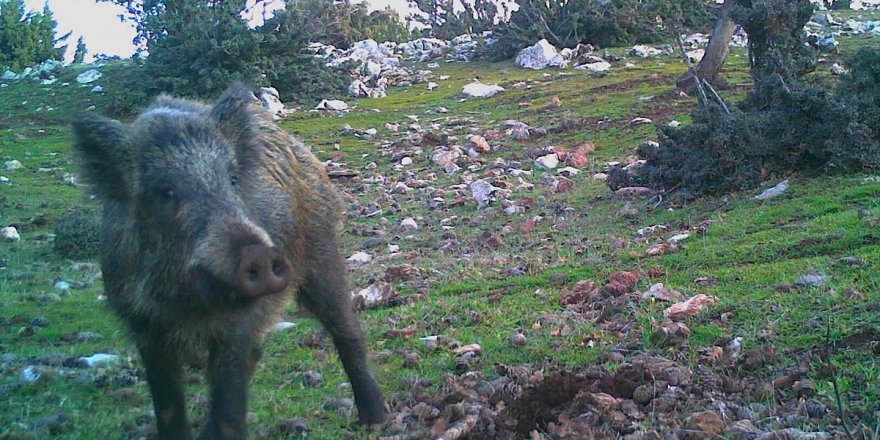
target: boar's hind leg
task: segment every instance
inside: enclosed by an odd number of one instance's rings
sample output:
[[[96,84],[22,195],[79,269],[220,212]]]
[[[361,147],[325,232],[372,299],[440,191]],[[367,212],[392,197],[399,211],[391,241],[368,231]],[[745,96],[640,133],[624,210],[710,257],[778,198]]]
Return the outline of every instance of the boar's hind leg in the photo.
[[[181,439],[191,439],[190,428],[186,418],[186,411],[183,391],[181,365],[175,354],[161,340],[157,338],[150,341],[139,344],[139,350],[146,370],[147,380],[153,400],[155,414],[157,422],[158,438],[162,440]]]
[[[219,340],[211,343],[207,371],[207,377],[210,388],[210,407],[207,424],[200,436],[200,440],[229,439],[243,439],[247,438],[246,421],[249,383],[256,364],[261,354],[259,342],[254,338],[240,334],[228,340]]]
[[[362,330],[353,309],[345,280],[346,267],[333,247],[326,251],[326,255],[313,261],[304,284],[298,297],[301,304],[316,316],[331,336],[352,386],[353,392],[358,409],[360,422],[365,425],[381,424],[385,418],[385,406],[381,391],[369,371],[367,364],[367,351]]]

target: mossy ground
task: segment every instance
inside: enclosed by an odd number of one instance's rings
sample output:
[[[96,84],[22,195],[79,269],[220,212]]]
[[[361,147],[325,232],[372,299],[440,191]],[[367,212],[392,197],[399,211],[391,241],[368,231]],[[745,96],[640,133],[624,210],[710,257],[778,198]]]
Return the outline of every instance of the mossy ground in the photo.
[[[686,206],[637,202],[638,214],[626,218],[615,214],[625,202],[611,199],[603,183],[589,178],[604,162],[632,155],[638,143],[656,136],[652,125],[629,127],[630,119],[646,115],[661,125],[673,119],[686,123],[695,100],[677,95],[671,90],[683,67],[674,57],[659,57],[598,77],[572,70],[527,71],[508,63],[442,63],[436,74],[451,76],[431,93],[423,85],[391,90],[387,98],[350,101],[356,109],[340,116],[302,110],[281,125],[313,146],[319,157],[344,162],[363,174],[400,175],[377,142],[397,138],[384,124],[399,123],[404,132],[410,115],[460,137],[501,126],[508,118],[551,129],[567,118],[586,121],[578,130],[554,130],[546,137],[520,142],[509,140],[486,156],[527,161],[526,149],[551,145],[570,147],[587,141],[596,145],[590,169],[575,178],[573,192],[549,195],[536,174],[527,178],[536,188],[515,193],[515,198],[533,197],[536,202],[526,214],[510,216],[497,207],[479,210],[471,199],[460,207],[430,211],[425,193],[417,191],[387,199],[382,188],[341,184],[350,197],[343,252],[350,256],[364,241],[363,231],[385,230],[388,240],[401,246],[399,257],[373,250],[375,261],[351,270],[352,285],[361,287],[384,272],[384,267],[408,263],[426,270],[427,297],[404,306],[361,312],[371,351],[414,351],[422,359],[418,368],[404,368],[402,355],[371,364],[389,399],[411,399],[413,376],[438,383],[443,373],[454,372],[455,354],[426,349],[419,337],[443,334],[464,343],[479,343],[484,350],[475,368],[492,378],[495,363],[512,364],[551,360],[572,368],[595,362],[618,338],[589,322],[575,321],[564,335],[532,326],[548,314],[561,311],[560,292],[580,279],[602,280],[615,271],[661,267],[665,274],[660,281],[688,296],[703,292],[720,298],[707,313],[688,322],[692,332],[686,344],[671,348],[655,344],[651,323],[662,319],[663,304],[643,303],[629,313],[635,327],[626,336],[648,351],[682,351],[696,365],[701,348],[724,345],[733,337],[742,336],[744,349],[770,344],[781,357],[755,374],[771,377],[822,347],[836,346],[829,358],[837,369],[842,398],[858,424],[873,430],[880,426],[880,368],[877,364],[880,329],[880,183],[864,183],[866,174],[811,178],[790,175],[791,187],[783,196],[765,202],[754,200],[755,191],[696,201]],[[19,372],[28,365],[105,352],[123,355],[125,367],[137,368],[138,359],[121,326],[100,300],[102,284],[51,252],[53,222],[68,209],[93,204],[78,188],[64,182],[65,173],[72,171],[68,133],[63,118],[92,104],[106,109],[113,97],[113,86],[105,86],[104,97],[91,95],[86,87],[14,83],[0,90],[0,159],[22,161],[24,170],[0,171],[11,182],[0,184],[0,223],[20,229],[22,241],[0,243],[0,353],[14,355],[0,363],[0,432],[29,432],[34,421],[61,412],[71,423],[57,438],[125,437],[150,421],[152,410],[144,380],[134,383],[134,396],[115,396],[120,368],[64,374],[36,384],[20,384]],[[310,421],[311,438],[366,438],[353,417],[321,408],[330,397],[349,397],[345,376],[329,343],[303,344],[321,331],[317,323],[292,309],[286,314],[296,327],[270,335],[252,387],[253,434],[270,429],[286,418],[300,415]],[[694,234],[677,254],[644,257],[644,249],[666,237],[637,237],[635,229],[660,223],[683,231],[703,220],[710,222],[705,234]],[[732,88],[722,93],[731,102],[748,88],[746,51],[735,48],[725,70]],[[485,83],[499,83],[508,90],[491,99],[459,100],[458,91],[478,73]],[[776,287],[810,272],[828,276],[828,288],[780,291]],[[191,371],[190,404],[193,419],[204,413],[205,389],[199,372]],[[414,172],[435,171],[437,189],[460,183],[430,163],[428,147],[413,166]],[[819,399],[834,408],[833,393],[827,379],[812,373]],[[378,202],[387,221],[355,215],[357,206]],[[397,223],[411,215],[422,227],[409,238],[397,231]],[[304,387],[300,374],[309,370],[321,372],[324,381],[318,387]],[[374,140],[341,133],[344,123],[356,129],[379,129]],[[494,249],[481,245],[481,235],[488,230],[500,235],[504,244]],[[99,333],[102,339],[70,343],[65,335],[84,331]],[[512,347],[507,338],[516,328],[527,331],[526,346]],[[388,329],[416,326],[414,338],[388,337]],[[461,244],[454,253],[438,250],[436,243],[452,237]],[[69,295],[59,296],[53,285],[59,278],[74,284]],[[843,53],[877,39],[843,39]],[[544,217],[533,231],[522,233],[523,224],[536,216]],[[440,227],[440,218],[459,217],[452,232]],[[850,256],[860,257],[862,265],[848,266],[837,261]],[[406,296],[421,287],[410,283],[396,286]],[[864,297],[844,298],[846,288],[856,288]],[[36,329],[30,320],[43,316],[50,324]],[[694,284],[700,277],[716,281],[710,286]],[[379,165],[375,171],[362,171],[372,161]],[[550,104],[553,96],[560,98],[561,108]],[[525,81],[530,88],[511,87]]]

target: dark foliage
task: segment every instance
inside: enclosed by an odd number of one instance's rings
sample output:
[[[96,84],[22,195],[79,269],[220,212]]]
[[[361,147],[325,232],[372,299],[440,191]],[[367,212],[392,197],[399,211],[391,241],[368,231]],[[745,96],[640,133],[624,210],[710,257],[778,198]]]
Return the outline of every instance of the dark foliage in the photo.
[[[0,0],[0,68],[12,70],[17,72],[36,65],[48,60],[61,60],[66,50],[66,46],[56,47],[59,43],[63,43],[69,37],[69,33],[57,38],[55,33],[57,24],[47,2],[42,13],[26,13],[23,0]]]
[[[260,26],[254,27],[246,18],[253,8],[245,9],[245,2],[233,0],[216,0],[209,2],[198,0],[107,0],[126,6],[129,19],[137,28],[137,42],[150,52],[144,63],[148,81],[136,85],[149,96],[166,91],[180,96],[205,97],[216,95],[231,82],[239,80],[255,86],[271,84],[278,88],[284,99],[300,102],[341,94],[346,85],[342,73],[328,68],[303,51],[309,42],[319,41],[344,47],[355,41],[371,38],[382,40],[404,40],[410,33],[391,11],[368,11],[365,5],[329,0],[307,0],[291,2]]]
[[[807,70],[815,58],[802,33],[803,24],[810,18],[808,1],[772,0],[753,6],[742,0],[735,13],[750,35],[750,63],[755,85],[750,94],[727,115],[718,107],[700,108],[694,112],[692,124],[680,129],[663,127],[658,130],[660,148],[639,151],[640,156],[647,161],[638,173],[627,178],[659,189],[674,190],[681,198],[690,198],[704,194],[716,194],[753,187],[768,179],[781,177],[794,172],[810,174],[846,170],[868,170],[880,168],[880,51],[865,47],[847,61],[852,71],[843,77],[834,93],[818,85],[804,84],[798,76]]]
[[[459,35],[470,33],[479,33],[490,30],[494,27],[495,22],[510,15],[510,8],[513,3],[522,3],[527,4],[531,2],[497,2],[489,0],[475,0],[468,2],[459,2],[455,0],[409,0],[409,4],[419,11],[410,18],[426,27],[424,34],[445,39],[451,39]]]
[[[599,46],[607,46],[657,42],[668,38],[669,29],[666,23],[673,21],[680,23],[684,29],[707,31],[715,18],[704,0],[684,0],[680,1],[662,0],[579,0],[547,2],[520,1],[520,9],[511,15],[510,20],[500,24],[494,33],[498,40],[491,48],[491,57],[498,59],[509,58],[522,48],[544,38],[558,47],[573,47],[579,43],[587,43]]]
[[[57,221],[54,230],[55,235],[54,248],[55,252],[64,258],[73,259],[91,259],[99,254],[101,222],[98,214],[95,210],[83,209],[78,209],[62,215]]]

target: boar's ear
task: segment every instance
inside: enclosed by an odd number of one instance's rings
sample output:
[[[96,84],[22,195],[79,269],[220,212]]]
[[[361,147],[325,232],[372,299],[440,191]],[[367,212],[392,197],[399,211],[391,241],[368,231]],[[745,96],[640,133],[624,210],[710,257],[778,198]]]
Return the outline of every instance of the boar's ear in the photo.
[[[265,123],[263,117],[266,112],[262,111],[259,101],[249,87],[239,81],[232,84],[216,102],[211,112],[211,116],[218,125],[223,133],[231,140],[238,141],[240,145],[244,144],[256,134]]]
[[[72,124],[75,140],[73,145],[74,155],[79,166],[81,177],[100,198],[122,200],[127,196],[127,181],[129,177],[130,161],[125,138],[125,127],[118,121],[91,114],[73,120]]]

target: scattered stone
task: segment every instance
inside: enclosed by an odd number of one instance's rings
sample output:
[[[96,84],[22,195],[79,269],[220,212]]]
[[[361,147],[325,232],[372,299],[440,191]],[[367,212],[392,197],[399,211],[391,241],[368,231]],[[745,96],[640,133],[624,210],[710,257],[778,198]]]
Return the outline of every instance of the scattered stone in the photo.
[[[500,92],[506,90],[496,84],[484,84],[480,82],[474,82],[463,87],[462,94],[467,97],[478,98],[486,98],[491,97]]]
[[[308,370],[301,374],[301,382],[305,388],[312,388],[319,387],[321,384],[323,379],[321,374],[317,372],[312,370]]]
[[[773,187],[765,190],[760,194],[754,197],[757,200],[765,200],[770,199],[776,197],[780,195],[786,191],[789,185],[789,181],[786,179],[781,182]]]
[[[565,67],[568,61],[557,52],[556,48],[545,39],[542,39],[532,46],[527,47],[521,50],[517,55],[515,61],[521,67],[536,70],[540,70],[549,66],[558,67]]]
[[[553,153],[542,156],[535,160],[535,163],[542,168],[547,169],[552,169],[556,168],[559,164],[559,157],[554,153]]]
[[[400,224],[400,228],[402,231],[409,232],[417,231],[420,228],[414,218],[411,217],[407,217],[402,220]]]
[[[282,321],[277,323],[273,326],[273,331],[281,331],[286,330],[292,328],[293,328],[297,325],[293,322],[286,321]]]
[[[727,427],[724,433],[724,438],[728,438],[732,440],[752,440],[763,434],[749,419],[743,419],[731,423],[729,427]]]
[[[96,69],[92,69],[77,75],[76,81],[80,84],[87,84],[95,81],[102,77],[102,73]]]
[[[827,277],[819,275],[813,274],[809,274],[797,278],[794,282],[795,287],[802,288],[808,288],[821,287],[825,285]]]
[[[631,127],[642,125],[652,124],[653,122],[651,119],[642,117],[637,117],[628,122]]]
[[[349,108],[348,104],[343,101],[339,100],[328,100],[324,99],[316,107],[317,110],[342,111],[348,110]]]
[[[491,148],[487,141],[483,136],[477,135],[471,135],[469,138],[470,144],[473,149],[479,153],[487,153],[491,151]]]
[[[686,425],[687,429],[682,437],[683,440],[711,439],[720,436],[724,431],[725,425],[722,419],[713,411],[704,411],[692,415],[688,420]]]
[[[657,283],[648,288],[650,289],[642,294],[642,298],[646,299],[651,298],[666,301],[680,301],[684,299],[684,295],[675,290],[664,286],[663,283]]]
[[[830,69],[831,73],[835,75],[842,75],[848,73],[848,70],[842,66],[838,63],[834,63]]]
[[[510,345],[516,347],[521,347],[527,345],[527,339],[525,335],[522,331],[518,330],[510,335],[508,340]]]
[[[17,160],[10,160],[5,162],[5,168],[7,171],[11,171],[18,170],[24,168],[23,164],[19,161]]]
[[[362,309],[394,304],[400,299],[399,295],[390,283],[378,281],[367,287],[358,291],[352,292],[354,305],[356,309]]]
[[[652,194],[653,192],[650,188],[644,187],[623,187],[615,191],[613,195],[615,199],[627,200],[631,200],[639,198],[644,198]]]
[[[14,226],[8,226],[0,229],[0,236],[2,236],[3,240],[12,242],[21,240],[20,234]]]
[[[664,311],[664,316],[673,320],[677,320],[686,316],[695,316],[701,312],[710,305],[718,301],[717,297],[703,294],[699,294],[685,301],[674,304],[665,310]]]
[[[678,243],[687,239],[691,236],[687,233],[683,233],[681,234],[677,234],[667,239],[667,243]]]
[[[636,45],[631,49],[630,54],[641,58],[647,58],[663,54],[661,50],[649,46],[643,45]]]
[[[322,406],[324,410],[333,411],[340,413],[350,418],[354,404],[354,400],[351,398],[344,397],[342,398],[332,398],[325,402]]]
[[[494,195],[500,188],[494,186],[490,183],[482,179],[473,182],[470,184],[470,188],[473,198],[477,201],[479,208],[488,205],[491,201],[495,199]]]
[[[609,71],[612,67],[611,64],[606,61],[600,61],[591,63],[581,64],[575,67],[575,69],[582,70],[586,70],[593,73],[601,73]]]
[[[356,252],[346,260],[349,264],[358,265],[369,263],[372,259],[371,255],[367,253],[362,251]]]
[[[90,368],[103,368],[115,365],[120,362],[120,358],[118,355],[102,353],[98,353],[91,356],[85,357],[80,357],[79,360],[80,365]]]
[[[99,85],[95,85],[91,90],[92,93],[102,93],[103,91],[103,87]]]

